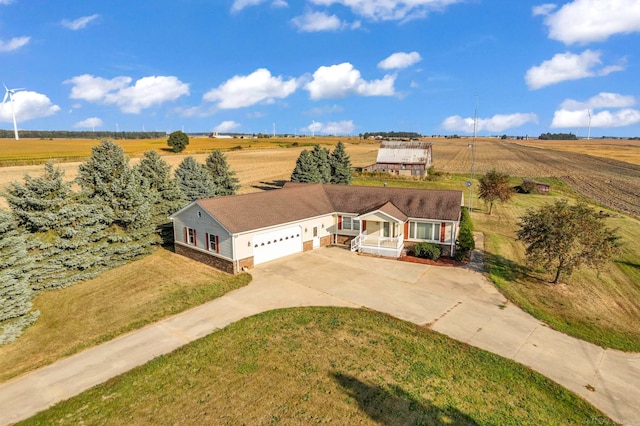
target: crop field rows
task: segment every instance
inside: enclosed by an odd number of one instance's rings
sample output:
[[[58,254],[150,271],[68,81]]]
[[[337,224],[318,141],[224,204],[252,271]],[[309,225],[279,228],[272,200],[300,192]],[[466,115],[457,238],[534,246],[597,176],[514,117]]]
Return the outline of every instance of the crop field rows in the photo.
[[[535,178],[555,177],[561,180],[586,197],[608,207],[640,217],[640,165],[616,160],[611,158],[597,157],[581,153],[541,148],[510,142],[491,140],[481,140],[476,143],[475,168],[476,174],[483,174],[492,168],[517,176]],[[434,164],[437,170],[453,173],[471,173],[472,149],[468,146],[469,140],[462,141],[444,141],[434,143]],[[640,157],[640,145],[637,145],[637,152],[633,158]]]

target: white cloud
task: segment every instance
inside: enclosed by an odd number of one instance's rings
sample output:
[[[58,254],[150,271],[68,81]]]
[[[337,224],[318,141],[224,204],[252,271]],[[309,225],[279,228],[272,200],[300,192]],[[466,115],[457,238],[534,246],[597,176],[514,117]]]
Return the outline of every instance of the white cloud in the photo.
[[[450,5],[462,2],[462,0],[310,0],[313,4],[327,7],[336,4],[343,5],[351,9],[354,14],[364,17],[372,21],[382,21],[395,20],[404,21],[426,17],[429,13],[435,11],[440,12]]]
[[[74,31],[77,30],[84,29],[88,24],[97,19],[101,15],[97,14],[93,14],[93,15],[81,17],[72,21],[65,19],[60,22],[64,27]]]
[[[550,13],[558,7],[554,4],[550,4],[546,3],[548,4],[544,4],[537,6],[532,7],[532,15],[535,16],[546,16],[550,14]]]
[[[214,127],[214,131],[223,133],[232,131],[240,127],[240,124],[234,121],[230,120],[226,121],[224,121],[218,125]]]
[[[281,76],[276,77],[272,76],[269,70],[261,68],[246,76],[235,76],[225,82],[216,88],[209,91],[203,97],[204,101],[218,102],[217,106],[222,109],[232,109],[250,106],[261,102],[272,103],[278,98],[285,98],[294,93],[298,86],[298,82],[294,78],[285,81]]]
[[[344,27],[345,25],[336,15],[328,15],[322,12],[308,12],[303,15],[293,18],[291,21],[298,30],[302,32],[337,31]]]
[[[536,114],[530,113],[516,113],[512,114],[504,115],[499,114],[487,119],[478,119],[477,131],[501,132],[508,129],[518,127],[527,123],[537,123],[538,121]],[[444,130],[451,131],[458,131],[468,133],[474,133],[474,118],[466,118],[457,115],[448,117],[442,122],[441,126]]]
[[[387,75],[379,80],[365,81],[361,76],[360,72],[349,63],[343,63],[338,65],[326,66],[321,66],[314,72],[312,81],[305,85],[305,89],[309,91],[311,99],[340,98],[353,94],[364,96],[391,96],[395,94],[394,88],[395,76],[391,75]]]
[[[340,106],[335,104],[330,106],[325,106],[312,108],[305,113],[308,115],[317,116],[331,114],[339,112],[342,112],[344,109]]]
[[[31,38],[30,36],[24,36],[20,37],[15,37],[7,41],[0,40],[0,52],[10,52],[18,49],[28,44]]]
[[[592,97],[586,101],[582,102],[571,99],[564,100],[561,104],[561,109],[571,111],[583,111],[587,109],[616,108],[622,108],[634,106],[636,103],[636,99],[632,96],[627,96],[615,93],[602,92],[597,95]]]
[[[398,52],[391,55],[385,59],[378,63],[378,68],[385,69],[385,70],[392,69],[402,69],[410,66],[421,61],[422,59],[421,55],[417,52],[414,51],[409,53],[403,52]]]
[[[305,128],[300,129],[303,131],[309,132],[313,134],[340,135],[346,135],[354,133],[355,127],[351,120],[346,121],[333,122],[329,122],[325,123],[313,121],[310,125]]]
[[[73,85],[70,97],[74,99],[79,99],[91,102],[117,105],[122,112],[138,114],[143,109],[178,99],[181,96],[189,94],[189,85],[182,82],[173,76],[150,76],[141,78],[131,85],[132,78],[125,76],[116,77],[110,80],[86,74],[77,76],[65,81],[64,83]]]
[[[13,0],[0,0],[0,5],[7,5],[13,2]]]
[[[640,32],[640,2],[636,0],[575,0],[564,5],[557,11],[546,16],[544,22],[549,27],[549,37],[567,44],[603,41],[616,34],[622,34]]]
[[[46,95],[31,91],[18,91],[13,96],[13,105],[15,110],[16,120],[20,123],[28,120],[45,117],[52,115],[59,111],[60,107],[51,103],[50,99]],[[11,104],[8,98],[5,103],[0,106],[0,122],[12,122]]]
[[[231,10],[233,12],[238,12],[242,10],[247,7],[256,6],[270,1],[266,0],[234,0]],[[271,0],[271,6],[278,8],[284,7],[288,7],[288,3],[284,0]]]
[[[579,55],[568,52],[554,55],[552,59],[543,62],[541,65],[530,68],[525,75],[525,80],[530,90],[535,90],[550,85],[569,80],[574,80],[596,76],[603,76],[616,71],[620,71],[624,69],[621,65],[608,66],[597,69],[602,63],[599,51],[586,50]]]
[[[74,124],[73,128],[88,128],[93,129],[97,127],[101,127],[103,126],[103,122],[100,118],[96,117],[92,117],[81,121]]]
[[[640,123],[640,111],[632,109],[622,109],[614,112],[606,110],[591,114],[591,128],[603,128],[620,127],[632,125]],[[587,127],[589,124],[589,117],[586,110],[573,111],[564,109],[556,110],[551,125],[552,128],[564,128]]]

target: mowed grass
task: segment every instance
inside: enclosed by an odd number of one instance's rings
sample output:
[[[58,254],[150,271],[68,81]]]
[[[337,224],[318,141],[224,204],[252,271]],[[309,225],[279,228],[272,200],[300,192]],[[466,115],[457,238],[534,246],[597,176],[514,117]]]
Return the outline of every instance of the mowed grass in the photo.
[[[100,139],[22,139],[18,141],[11,139],[0,139],[0,166],[13,166],[18,165],[41,164],[51,160],[62,162],[82,161],[91,155],[91,148],[99,144]],[[251,149],[285,148],[298,146],[303,147],[309,147],[317,144],[333,146],[339,141],[346,143],[353,143],[364,142],[355,137],[281,138],[267,138],[263,139],[243,138],[226,138],[190,137],[189,144],[181,154],[193,154],[209,152],[215,149],[220,149],[226,151],[232,150]],[[171,152],[167,144],[167,137],[158,139],[137,139],[131,140],[115,139],[115,143],[122,147],[126,154],[131,157],[137,157],[148,151],[155,150],[165,155],[177,155]]]
[[[208,301],[247,284],[251,278],[248,274],[230,276],[200,263],[163,249],[157,249],[153,254],[129,264],[107,271],[95,279],[79,283],[67,288],[47,291],[40,294],[33,301],[34,307],[40,310],[40,318],[13,343],[0,347],[0,382],[48,364],[86,348],[109,340],[121,334]]]
[[[498,424],[502,425],[605,424],[612,422],[583,400],[537,373],[517,363],[455,341],[437,333],[375,312],[342,308],[295,308],[273,311],[247,318],[94,388],[39,414],[23,423],[30,425],[69,424],[214,424],[219,425],[312,424],[457,425]]]

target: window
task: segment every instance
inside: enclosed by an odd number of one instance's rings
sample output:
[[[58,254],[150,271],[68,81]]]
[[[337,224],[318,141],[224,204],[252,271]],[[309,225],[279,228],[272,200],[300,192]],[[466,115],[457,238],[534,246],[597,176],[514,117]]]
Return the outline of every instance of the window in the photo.
[[[212,252],[219,253],[219,237],[216,235],[208,234],[208,250]]]
[[[440,223],[435,223],[411,222],[410,221],[409,238],[423,240],[440,241]]]
[[[185,240],[187,244],[192,245],[196,245],[196,233],[195,229],[189,228],[185,228]]]
[[[346,216],[340,216],[339,219],[339,223],[341,223],[341,227],[339,227],[339,229],[352,231],[360,231],[360,221],[354,218]]]
[[[383,237],[389,237],[390,235],[390,226],[389,222],[383,222]]]

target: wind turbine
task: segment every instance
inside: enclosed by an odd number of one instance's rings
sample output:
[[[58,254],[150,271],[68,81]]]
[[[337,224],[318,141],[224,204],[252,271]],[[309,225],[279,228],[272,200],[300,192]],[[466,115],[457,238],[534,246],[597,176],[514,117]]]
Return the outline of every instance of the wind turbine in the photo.
[[[2,104],[4,106],[8,97],[11,105],[12,117],[14,126],[15,140],[19,140],[18,130],[17,125],[14,107],[13,95],[18,91],[25,89],[21,88],[9,89],[5,84],[3,84],[6,91]]]
[[[589,109],[587,109],[588,119],[588,131],[587,140],[591,139],[590,138],[591,121],[592,119],[591,113]]]

